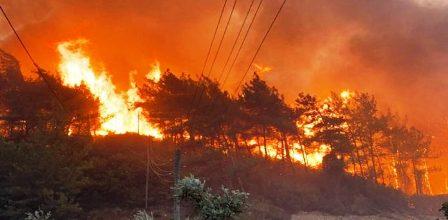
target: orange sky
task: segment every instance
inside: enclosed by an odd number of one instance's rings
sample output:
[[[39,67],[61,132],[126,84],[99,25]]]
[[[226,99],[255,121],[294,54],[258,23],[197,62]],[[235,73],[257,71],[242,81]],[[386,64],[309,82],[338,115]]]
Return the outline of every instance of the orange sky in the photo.
[[[448,129],[448,78],[447,74],[448,54],[448,8],[443,0],[378,0],[374,1],[290,0],[286,5],[255,63],[272,67],[272,71],[261,76],[275,86],[291,101],[301,90],[325,97],[333,90],[350,89],[368,92],[377,96],[381,106],[407,116],[409,122],[418,126],[435,136],[434,145],[438,152],[446,152]],[[7,12],[38,63],[47,70],[55,72],[58,59],[56,48],[58,42],[81,38],[89,40],[86,48],[97,68],[108,70],[120,89],[127,88],[129,71],[136,70],[140,73],[136,80],[142,79],[156,59],[163,68],[168,68],[178,73],[184,72],[196,76],[200,73],[223,0],[185,0],[181,1],[169,0],[148,1],[142,0],[94,0],[88,1],[66,0],[0,0],[0,4]],[[280,5],[280,0],[264,1],[259,17],[237,62],[237,67],[231,75],[227,88],[232,89],[240,78],[275,12]],[[251,0],[238,0],[235,13],[212,75],[216,77],[223,64]],[[3,19],[0,19],[0,47],[19,58],[26,74],[32,67]],[[441,192],[447,168],[434,177],[438,183],[435,190]],[[230,14],[227,7],[225,18]]]

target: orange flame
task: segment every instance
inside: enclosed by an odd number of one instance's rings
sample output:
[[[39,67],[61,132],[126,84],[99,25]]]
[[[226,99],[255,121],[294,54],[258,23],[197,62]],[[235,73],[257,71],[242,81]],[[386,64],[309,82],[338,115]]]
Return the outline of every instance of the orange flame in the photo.
[[[152,66],[151,71],[146,74],[146,78],[157,83],[160,79],[162,74],[160,70],[160,64],[161,63],[157,62]]]
[[[264,66],[256,64],[253,64],[254,68],[255,66],[256,72],[257,72],[261,74],[266,73],[272,71],[272,68],[268,66]]]
[[[289,152],[292,161],[298,162],[302,164],[306,165],[312,168],[318,168],[322,163],[323,157],[328,154],[331,150],[330,146],[322,144],[319,148],[315,149],[311,152],[307,152],[303,155],[303,149],[301,145],[297,143],[293,143],[293,149],[290,149]],[[282,150],[281,146],[277,146],[269,142],[266,147],[260,145],[258,148],[254,148],[253,152],[264,156],[267,154],[268,157],[275,159],[282,159]],[[254,138],[247,142],[249,146],[253,146],[257,145],[257,142]],[[286,152],[284,150],[283,155],[286,155]]]
[[[140,107],[135,107],[135,103],[141,100],[136,84],[131,73],[131,88],[127,91],[122,93],[118,93],[108,73],[104,70],[97,74],[91,66],[90,59],[83,51],[80,47],[87,41],[83,40],[61,42],[57,47],[61,60],[58,67],[63,84],[70,87],[74,87],[83,84],[89,89],[93,96],[99,100],[100,104],[99,110],[101,119],[101,127],[94,133],[100,135],[106,135],[110,133],[120,134],[132,132],[157,138],[162,138],[163,136],[157,128],[152,125],[142,117],[140,117],[142,110]],[[152,67],[158,69],[158,64]],[[158,70],[153,70],[150,72],[155,72]]]

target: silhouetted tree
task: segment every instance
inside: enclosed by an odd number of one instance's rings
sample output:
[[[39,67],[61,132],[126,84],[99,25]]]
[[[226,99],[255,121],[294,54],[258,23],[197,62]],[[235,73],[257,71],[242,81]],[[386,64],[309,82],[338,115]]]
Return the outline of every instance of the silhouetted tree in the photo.
[[[266,158],[268,157],[267,143],[269,134],[272,134],[276,131],[283,132],[285,136],[287,132],[292,131],[293,121],[293,117],[292,110],[289,109],[284,102],[283,98],[274,87],[269,87],[265,81],[261,80],[259,76],[255,73],[251,81],[244,85],[239,99],[248,117],[248,120],[252,128],[253,128],[251,132],[252,136],[257,137],[261,136],[263,140],[263,144]]]
[[[89,135],[97,128],[99,123],[98,110],[98,101],[94,99],[88,90],[84,86],[73,88],[65,87],[59,79],[52,76],[43,70],[38,70],[47,77],[51,88],[55,91],[58,97],[63,103],[64,109],[62,109],[58,101],[49,90],[48,86],[43,81],[36,79],[29,79],[23,80],[18,63],[12,56],[2,53],[0,56],[0,101],[1,105],[0,110],[0,118],[3,122],[1,127],[3,135],[13,140],[19,140],[24,139],[36,133],[43,133],[49,135],[67,135],[69,132],[74,135],[76,134]]]

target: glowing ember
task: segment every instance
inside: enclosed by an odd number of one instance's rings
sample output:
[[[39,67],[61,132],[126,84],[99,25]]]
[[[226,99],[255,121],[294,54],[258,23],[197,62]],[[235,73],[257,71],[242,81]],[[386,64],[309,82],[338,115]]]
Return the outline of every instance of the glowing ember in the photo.
[[[256,64],[253,64],[253,65],[255,68],[257,73],[261,74],[269,72],[273,69],[272,68],[268,66],[264,66]]]
[[[340,93],[340,97],[345,101],[349,99],[354,96],[353,92],[350,92],[349,90],[345,90]]]
[[[131,75],[131,88],[126,92],[122,93],[118,93],[110,77],[107,72],[103,71],[99,73],[95,73],[91,65],[89,57],[85,55],[81,48],[82,44],[84,44],[85,40],[72,41],[60,43],[57,48],[60,54],[61,60],[58,66],[62,81],[64,85],[72,87],[85,84],[95,98],[99,99],[100,107],[101,127],[94,133],[100,135],[105,135],[109,133],[121,134],[131,132],[152,136],[156,138],[162,138],[162,135],[157,128],[148,123],[144,118],[140,116],[142,109],[134,106],[135,102],[141,100],[137,92],[137,87]],[[153,69],[151,72],[155,72]]]

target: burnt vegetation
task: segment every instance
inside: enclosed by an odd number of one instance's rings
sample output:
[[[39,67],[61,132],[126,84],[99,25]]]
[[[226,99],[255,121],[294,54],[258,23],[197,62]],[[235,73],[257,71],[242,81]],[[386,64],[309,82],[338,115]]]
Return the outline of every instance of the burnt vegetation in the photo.
[[[233,96],[222,89],[216,81],[207,78],[193,79],[186,75],[176,75],[168,71],[163,74],[159,82],[146,81],[139,91],[143,101],[139,103],[146,119],[162,130],[165,139],[159,140],[135,134],[96,136],[95,131],[103,119],[98,118],[98,103],[85,87],[68,88],[62,85],[59,79],[47,74],[64,106],[60,107],[42,81],[23,78],[16,58],[0,50],[0,218],[23,219],[26,213],[38,209],[51,212],[56,219],[85,218],[105,218],[118,215],[128,216],[131,211],[145,206],[146,149],[150,148],[149,205],[156,217],[168,218],[172,201],[172,154],[177,147],[183,150],[182,177],[191,174],[204,178],[211,187],[218,189],[223,185],[250,192],[249,211],[243,214],[245,218],[283,219],[301,211],[318,211],[335,214],[374,214],[384,212],[416,212],[418,208],[409,206],[411,199],[404,193],[421,195],[428,192],[426,159],[431,158],[430,137],[416,128],[407,126],[396,114],[379,111],[374,96],[364,93],[332,94],[330,98],[320,100],[315,96],[297,91],[298,95],[294,103],[288,105],[280,93],[255,74],[243,87],[239,95]],[[324,154],[322,163],[317,163],[310,155],[317,152]],[[330,149],[321,151],[323,145]]]

